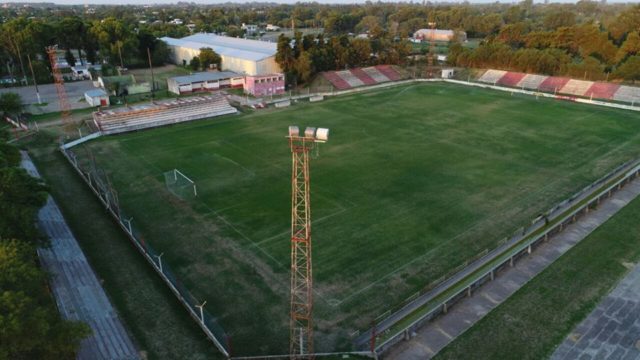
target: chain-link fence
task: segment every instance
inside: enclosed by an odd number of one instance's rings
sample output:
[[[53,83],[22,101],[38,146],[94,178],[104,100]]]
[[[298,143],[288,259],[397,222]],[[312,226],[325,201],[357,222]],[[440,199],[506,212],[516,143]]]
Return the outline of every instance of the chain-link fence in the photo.
[[[60,150],[82,178],[89,186],[109,212],[114,217],[136,247],[153,267],[181,302],[223,355],[228,358],[230,354],[227,342],[227,335],[214,316],[204,309],[204,302],[198,301],[180,281],[171,268],[162,258],[163,254],[158,252],[146,241],[141,233],[133,224],[133,220],[120,206],[117,192],[110,181],[107,173],[98,166],[91,152],[87,149],[87,156],[80,159],[74,150],[61,146]]]

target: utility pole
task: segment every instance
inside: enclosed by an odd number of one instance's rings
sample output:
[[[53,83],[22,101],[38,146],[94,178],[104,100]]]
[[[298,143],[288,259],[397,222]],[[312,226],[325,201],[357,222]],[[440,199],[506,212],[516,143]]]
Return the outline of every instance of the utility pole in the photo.
[[[301,137],[298,126],[290,126],[288,138],[292,156],[292,209],[291,232],[291,277],[290,310],[290,354],[293,359],[309,359],[313,357],[313,323],[312,318],[313,296],[311,225],[309,154],[311,149],[328,140],[329,129],[308,127]]]
[[[32,65],[32,64],[29,53],[28,55],[27,53],[28,62],[32,76],[32,77],[36,92],[38,104],[42,104],[41,100],[37,83],[34,71]]]
[[[152,81],[151,88],[151,92],[152,100],[154,96],[155,82],[151,57],[150,49],[148,48],[147,47],[147,51],[148,59],[151,73]]]
[[[121,50],[121,42],[119,41],[117,41],[119,56],[120,61],[121,65],[121,70],[125,69],[124,68],[122,55]]]

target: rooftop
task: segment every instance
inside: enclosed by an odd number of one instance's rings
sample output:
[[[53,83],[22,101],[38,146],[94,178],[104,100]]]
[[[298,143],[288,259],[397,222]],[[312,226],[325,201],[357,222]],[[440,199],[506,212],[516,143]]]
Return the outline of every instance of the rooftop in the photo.
[[[210,81],[214,81],[236,77],[242,76],[234,72],[228,71],[218,71],[214,72],[204,72],[194,73],[190,75],[180,76],[170,78],[178,84],[187,84],[199,82]]]
[[[277,44],[269,42],[222,36],[206,33],[199,33],[179,39],[164,37],[160,39],[171,46],[178,46],[198,50],[202,48],[210,48],[220,55],[254,61],[259,61],[274,56],[277,51]]]

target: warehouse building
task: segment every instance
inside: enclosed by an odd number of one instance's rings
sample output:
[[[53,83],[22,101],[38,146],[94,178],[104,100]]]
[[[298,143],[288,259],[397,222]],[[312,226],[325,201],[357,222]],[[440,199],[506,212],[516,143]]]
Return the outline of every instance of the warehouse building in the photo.
[[[180,39],[165,37],[161,38],[168,46],[172,53],[173,61],[179,65],[188,64],[194,56],[198,56],[201,48],[210,48],[220,55],[222,60],[221,66],[221,70],[235,72],[239,74],[255,76],[256,75],[276,74],[282,72],[275,60],[275,56],[277,51],[277,44],[268,42],[228,37],[205,33],[199,33]]]

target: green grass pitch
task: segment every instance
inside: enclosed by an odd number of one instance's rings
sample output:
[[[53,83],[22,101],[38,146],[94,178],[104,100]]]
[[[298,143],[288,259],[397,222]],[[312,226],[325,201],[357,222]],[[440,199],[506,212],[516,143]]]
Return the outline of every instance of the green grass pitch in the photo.
[[[290,194],[291,156],[285,136],[289,125],[330,127],[330,141],[322,146],[319,157],[311,163],[316,350],[350,349],[350,333],[368,327],[373,319],[484,250],[494,248],[499,241],[551,207],[629,159],[637,157],[640,146],[640,115],[630,112],[448,84],[435,83],[411,85],[329,99],[319,103],[300,102],[289,108],[265,110],[147,131],[108,137],[89,143],[100,165],[107,169],[119,193],[121,205],[143,236],[163,257],[198,299],[207,300],[207,308],[230,334],[234,354],[279,354],[287,352],[288,335]],[[163,172],[177,168],[197,183],[199,197],[188,201],[179,200],[165,189]]]

